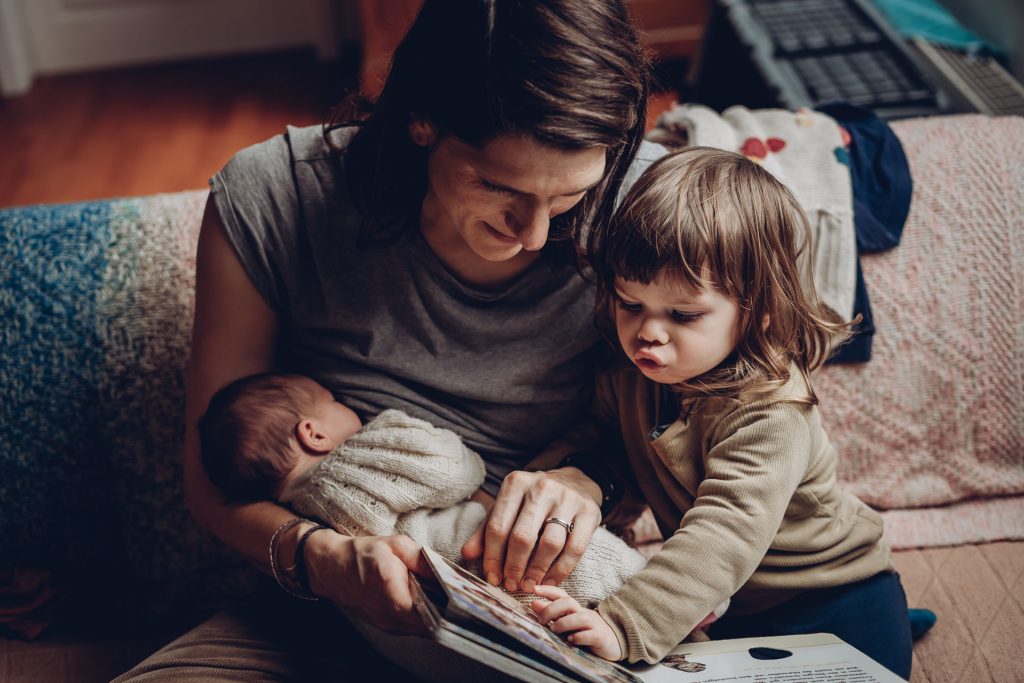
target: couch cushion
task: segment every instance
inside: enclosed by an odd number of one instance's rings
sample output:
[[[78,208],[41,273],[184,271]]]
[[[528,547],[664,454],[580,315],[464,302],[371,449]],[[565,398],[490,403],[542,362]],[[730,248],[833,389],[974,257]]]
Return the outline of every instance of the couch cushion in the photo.
[[[156,611],[186,596],[197,598],[221,591],[228,579],[218,569],[238,561],[201,531],[184,508],[180,468],[183,414],[183,372],[191,332],[195,247],[206,191],[128,199],[0,210],[0,385],[0,497],[5,503],[0,522],[0,554],[5,565],[74,568],[73,577],[110,582],[124,602],[132,602],[142,593],[154,596],[145,606]],[[194,582],[205,571],[210,592]]]

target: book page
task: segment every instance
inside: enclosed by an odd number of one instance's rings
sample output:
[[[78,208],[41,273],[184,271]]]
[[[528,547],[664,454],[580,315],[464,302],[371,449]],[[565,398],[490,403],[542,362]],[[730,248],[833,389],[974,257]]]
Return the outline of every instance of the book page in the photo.
[[[898,683],[903,680],[863,653],[831,634],[813,634],[809,635],[728,640],[681,644],[658,665],[633,668],[634,672],[646,683],[791,683]]]
[[[423,553],[448,596],[448,604],[444,616],[454,621],[483,624],[498,631],[524,646],[522,651],[530,656],[539,656],[588,680],[610,683],[636,683],[637,679],[626,669],[592,655],[572,646],[538,622],[533,612],[503,592],[460,567],[446,560],[428,547],[423,547]]]

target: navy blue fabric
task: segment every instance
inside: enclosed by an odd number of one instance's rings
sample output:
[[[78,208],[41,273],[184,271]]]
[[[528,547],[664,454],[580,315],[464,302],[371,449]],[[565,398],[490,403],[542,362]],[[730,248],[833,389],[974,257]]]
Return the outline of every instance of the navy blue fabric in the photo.
[[[861,263],[858,256],[856,279],[854,317],[859,314],[862,319],[854,326],[852,338],[845,344],[829,359],[828,363],[854,363],[867,362],[871,357],[873,336],[876,330]]]
[[[860,254],[888,250],[898,245],[911,203],[912,183],[908,162],[900,142],[887,124],[870,111],[844,102],[834,102],[819,106],[818,110],[832,117],[847,130],[851,139],[848,151],[852,186],[855,231]],[[853,340],[844,346],[830,359],[829,363],[850,363],[870,361],[872,338],[875,328],[862,271],[858,262],[854,315],[862,315],[862,321],[855,327]]]
[[[868,110],[843,102],[835,102],[819,106],[818,110],[834,118],[850,135],[849,156],[854,205],[854,217],[858,247],[863,254],[887,250],[898,245],[911,203],[912,183],[909,167],[902,145],[887,123]]]
[[[912,642],[906,599],[898,574],[883,572],[861,582],[825,589],[808,591],[774,608],[748,615],[727,615],[710,626],[709,634],[712,639],[758,637],[818,633],[832,633],[905,679],[910,678]]]

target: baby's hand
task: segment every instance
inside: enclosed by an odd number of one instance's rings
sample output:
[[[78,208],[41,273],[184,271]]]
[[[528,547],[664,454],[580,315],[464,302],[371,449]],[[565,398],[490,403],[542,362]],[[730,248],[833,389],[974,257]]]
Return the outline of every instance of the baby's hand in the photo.
[[[598,656],[611,661],[618,661],[622,656],[617,638],[611,628],[596,611],[584,608],[561,588],[538,584],[533,592],[541,598],[531,603],[531,607],[537,615],[540,622],[547,625],[556,634],[569,634],[566,639],[573,645],[586,648]]]

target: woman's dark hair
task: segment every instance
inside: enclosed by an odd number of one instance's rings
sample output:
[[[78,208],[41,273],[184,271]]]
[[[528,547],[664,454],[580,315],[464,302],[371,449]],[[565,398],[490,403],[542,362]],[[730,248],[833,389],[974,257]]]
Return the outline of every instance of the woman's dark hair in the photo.
[[[407,126],[414,117],[430,122],[441,135],[451,135],[478,149],[505,132],[527,134],[542,143],[567,151],[607,147],[605,179],[576,206],[553,221],[550,231],[555,239],[578,236],[584,224],[609,218],[622,180],[644,133],[647,92],[647,63],[628,11],[621,0],[426,0],[411,28],[394,53],[390,71],[377,102],[361,109],[352,103],[328,125],[327,136],[338,127],[359,126],[354,137],[343,150],[351,194],[368,219],[368,227],[380,238],[380,226],[393,235],[418,215],[427,184],[427,150],[411,142]]]

